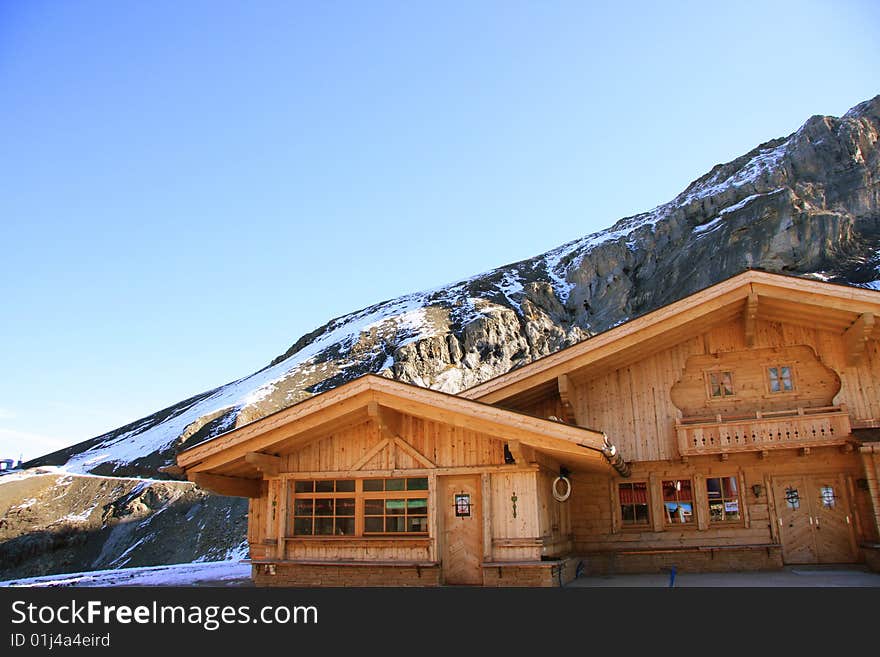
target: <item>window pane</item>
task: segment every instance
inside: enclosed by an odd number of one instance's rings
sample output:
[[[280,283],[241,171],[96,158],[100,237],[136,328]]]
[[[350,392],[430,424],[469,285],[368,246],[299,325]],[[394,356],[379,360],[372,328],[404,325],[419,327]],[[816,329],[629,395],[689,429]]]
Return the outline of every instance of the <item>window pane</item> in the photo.
[[[780,390],[780,385],[778,380],[772,379],[771,378],[770,385],[770,391],[773,392],[779,392]]]
[[[333,492],[333,487],[334,483],[333,480],[327,480],[323,481],[315,481],[315,492]]]
[[[407,520],[408,527],[407,530],[409,532],[416,532],[423,533],[427,532],[427,517],[409,517]]]
[[[401,491],[405,489],[405,479],[386,479],[385,482],[385,491]]]
[[[336,516],[355,516],[355,500],[351,498],[336,499]]]
[[[336,480],[336,492],[355,492],[355,480]]]
[[[404,514],[405,510],[405,500],[400,499],[396,500],[385,500],[385,513],[388,515],[400,515]]]
[[[821,487],[821,499],[822,503],[825,508],[833,508],[835,505],[836,496],[835,498],[833,487],[825,485]]]
[[[353,517],[347,518],[343,518],[337,517],[335,524],[335,535],[346,535],[350,536],[355,534],[355,520]]]
[[[331,517],[327,517],[323,518],[315,518],[315,535],[333,535],[334,529],[334,519]]]
[[[333,505],[334,499],[315,499],[315,516],[322,516],[333,515],[334,503]]]
[[[724,520],[723,503],[719,502],[710,502],[709,506],[710,516],[710,521],[720,521]]]
[[[740,517],[738,500],[732,500],[724,502],[724,512],[725,520],[738,520]]]
[[[407,480],[407,490],[428,490],[428,478],[411,478]]]
[[[375,500],[368,499],[364,501],[364,509],[365,515],[384,515],[384,500],[379,499]]]
[[[380,491],[384,490],[384,480],[380,479],[368,479],[363,481],[363,491]]]
[[[385,531],[389,533],[403,533],[405,530],[405,518],[401,516],[402,517],[387,517],[385,520]]]
[[[384,531],[384,519],[381,517],[369,517],[365,519],[365,533],[380,533]]]
[[[649,520],[648,511],[648,505],[635,505],[635,520],[636,524],[647,524]]]
[[[312,535],[312,518],[297,518],[294,522],[294,535]]]
[[[311,516],[313,513],[314,504],[312,499],[296,499],[295,504],[295,516]]]
[[[295,492],[313,492],[314,488],[314,481],[295,481]]]
[[[427,514],[427,499],[408,499],[407,502],[407,513],[413,515],[423,514]]]
[[[723,490],[725,498],[737,497],[737,486],[735,477],[726,477],[722,479],[724,486]]]
[[[689,480],[684,480],[680,482],[679,501],[692,501],[693,499],[692,482]]]
[[[769,375],[771,382],[776,381],[777,381],[779,376],[777,368],[769,368]]]

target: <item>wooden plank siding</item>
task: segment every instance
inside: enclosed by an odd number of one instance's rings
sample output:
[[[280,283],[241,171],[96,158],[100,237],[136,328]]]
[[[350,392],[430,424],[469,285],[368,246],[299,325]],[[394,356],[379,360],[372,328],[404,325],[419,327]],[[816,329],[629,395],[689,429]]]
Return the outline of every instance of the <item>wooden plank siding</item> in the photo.
[[[619,521],[615,491],[617,482],[627,481],[616,477],[614,486],[609,489],[608,478],[594,475],[579,475],[574,477],[572,494],[570,499],[575,551],[585,553],[636,548],[645,549],[675,547],[775,543],[775,530],[770,524],[776,513],[767,480],[780,474],[808,474],[837,473],[858,478],[863,470],[857,453],[844,454],[835,448],[817,448],[808,456],[802,457],[793,452],[775,453],[765,460],[756,455],[735,454],[724,463],[715,458],[701,456],[691,458],[687,464],[665,461],[634,464],[632,480],[694,479],[697,510],[704,509],[706,502],[703,489],[706,477],[739,476],[740,502],[744,517],[742,521],[720,524],[705,521],[705,529],[700,529],[698,524],[684,527],[657,522],[658,532],[653,527],[635,528],[614,525]],[[859,514],[860,526],[874,524],[870,514],[870,504],[863,495],[852,504],[852,512]],[[871,540],[874,533],[868,528],[854,538],[860,541]],[[761,495],[756,497],[751,489],[754,484],[762,485]],[[657,501],[661,493],[658,486],[651,493],[651,501]]]

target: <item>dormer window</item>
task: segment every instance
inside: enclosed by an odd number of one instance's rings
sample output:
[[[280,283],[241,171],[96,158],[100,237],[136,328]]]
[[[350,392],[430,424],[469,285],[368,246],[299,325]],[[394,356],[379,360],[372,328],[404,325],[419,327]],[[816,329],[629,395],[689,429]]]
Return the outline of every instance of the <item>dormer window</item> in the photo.
[[[781,393],[793,391],[793,385],[792,368],[787,365],[782,365],[778,366],[773,366],[768,368],[768,381],[770,393]]]
[[[708,392],[711,399],[718,399],[735,396],[734,386],[732,371],[711,371],[707,373]]]

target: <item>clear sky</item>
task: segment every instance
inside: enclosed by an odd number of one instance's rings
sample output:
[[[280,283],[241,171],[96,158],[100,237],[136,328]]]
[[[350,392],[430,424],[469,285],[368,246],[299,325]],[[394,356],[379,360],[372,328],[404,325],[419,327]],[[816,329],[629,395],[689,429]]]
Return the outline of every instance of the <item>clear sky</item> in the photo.
[[[788,134],[812,114],[838,114],[880,92],[880,3],[865,1],[608,3],[570,2],[358,2],[81,1],[0,0],[0,457],[33,457],[120,426],[194,394],[251,373],[329,318],[405,293],[433,287],[534,255],[669,200],[695,177],[769,139]]]

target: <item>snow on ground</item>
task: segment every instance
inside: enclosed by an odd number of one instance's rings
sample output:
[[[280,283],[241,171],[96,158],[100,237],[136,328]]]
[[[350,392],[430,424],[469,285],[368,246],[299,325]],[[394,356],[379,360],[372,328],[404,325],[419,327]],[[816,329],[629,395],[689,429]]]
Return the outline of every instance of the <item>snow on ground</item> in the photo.
[[[250,564],[240,563],[237,559],[228,561],[117,569],[103,570],[11,580],[0,582],[0,587],[105,587],[128,586],[178,586],[211,585],[225,586],[245,584],[250,582]]]

